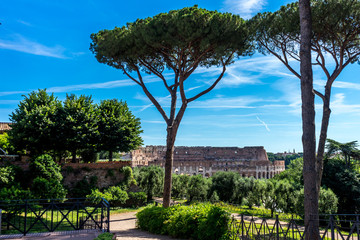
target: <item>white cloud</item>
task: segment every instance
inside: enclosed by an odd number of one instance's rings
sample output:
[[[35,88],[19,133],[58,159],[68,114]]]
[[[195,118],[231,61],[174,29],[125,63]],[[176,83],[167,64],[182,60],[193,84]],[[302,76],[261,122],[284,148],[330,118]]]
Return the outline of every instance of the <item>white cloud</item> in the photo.
[[[243,96],[239,97],[232,97],[228,98],[224,97],[215,97],[207,100],[191,102],[188,106],[188,108],[221,108],[225,109],[246,108],[255,108],[254,106],[250,106],[251,104],[264,101],[264,100],[254,97],[246,97]]]
[[[17,94],[25,94],[29,92],[26,91],[9,91],[5,92],[0,92],[0,96],[14,95]]]
[[[32,24],[26,21],[24,21],[20,19],[18,20],[17,21],[17,22],[26,26],[27,26],[31,27],[32,25]]]
[[[334,98],[330,105],[330,107],[332,110],[332,114],[351,114],[360,115],[360,104],[346,104],[345,101],[345,94],[343,93],[339,93],[334,95]]]
[[[268,132],[270,132],[270,130],[267,124],[263,121],[257,116],[256,115],[257,120],[265,127]]]
[[[113,81],[110,81],[102,83],[84,84],[72,85],[55,87],[51,87],[46,90],[49,92],[67,92],[83,90],[88,89],[104,89],[122,87],[123,87],[135,85],[137,84],[131,80],[117,80]]]
[[[51,57],[56,58],[64,59],[68,58],[64,55],[65,50],[63,47],[58,45],[53,47],[49,47],[34,41],[29,40],[20,35],[16,35],[15,39],[11,41],[8,40],[4,40],[0,39],[0,49],[14,50],[15,51],[27,53],[35,55]]]
[[[225,0],[224,3],[224,7],[222,10],[237,14],[239,14],[242,18],[247,19],[252,17],[252,15],[258,12],[263,9],[263,7],[267,4],[267,0]]]

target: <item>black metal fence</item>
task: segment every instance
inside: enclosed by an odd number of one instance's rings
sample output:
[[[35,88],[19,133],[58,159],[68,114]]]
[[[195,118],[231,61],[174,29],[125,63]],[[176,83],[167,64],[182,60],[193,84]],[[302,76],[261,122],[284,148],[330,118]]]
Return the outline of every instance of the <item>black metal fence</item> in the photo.
[[[302,220],[291,218],[286,221],[280,220],[276,214],[275,219],[270,219],[246,216],[242,215],[233,217],[229,225],[229,234],[228,238],[232,240],[243,239],[249,240],[254,239],[256,240],[261,239],[268,240],[272,239],[276,240],[295,239],[300,240],[305,239],[306,232]],[[360,215],[321,215],[319,221],[320,225],[320,229],[319,233],[320,239],[329,240],[360,240]]]
[[[39,200],[2,201],[0,201],[0,209],[2,209],[0,238],[5,237],[11,234],[20,234],[25,236],[30,233],[35,233],[65,231],[69,231],[89,229],[104,231],[109,231],[109,223],[110,209],[109,204],[105,199],[101,199],[98,203],[93,203],[86,199],[80,198],[78,199],[61,199]]]

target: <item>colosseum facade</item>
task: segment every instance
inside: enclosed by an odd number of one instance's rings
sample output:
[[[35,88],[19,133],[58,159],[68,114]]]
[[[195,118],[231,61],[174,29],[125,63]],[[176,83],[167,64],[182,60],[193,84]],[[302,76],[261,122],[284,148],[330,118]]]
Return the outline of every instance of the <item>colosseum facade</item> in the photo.
[[[263,147],[246,147],[242,148],[234,147],[190,147],[180,146],[175,148],[174,152],[173,173],[178,174],[196,175],[200,174],[206,177],[209,177],[219,171],[229,171],[238,172],[242,177],[268,178],[272,178],[277,174],[285,170],[285,165],[284,161],[269,162],[266,151]],[[132,161],[132,166],[160,166],[164,168],[166,147],[164,146],[145,146],[131,152],[128,156]]]

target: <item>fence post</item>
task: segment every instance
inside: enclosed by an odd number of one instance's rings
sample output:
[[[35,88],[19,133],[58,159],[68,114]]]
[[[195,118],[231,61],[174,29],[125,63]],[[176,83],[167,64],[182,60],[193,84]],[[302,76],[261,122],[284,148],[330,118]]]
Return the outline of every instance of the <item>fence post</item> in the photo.
[[[107,203],[107,232],[110,232],[110,203]]]
[[[279,219],[277,214],[276,216],[276,222],[275,220],[276,227],[276,239],[279,240],[280,239],[279,236]]]
[[[358,240],[360,240],[360,236],[359,223],[359,215],[357,215],[356,218],[356,223],[357,227],[356,225],[357,231]]]
[[[80,229],[79,222],[79,199],[77,199],[76,202],[77,213],[76,224],[76,230],[79,230]]]
[[[0,209],[0,234],[1,236],[2,222],[2,209]]]
[[[330,217],[330,221],[331,233],[331,239],[335,239],[334,224],[334,217],[331,213]]]
[[[53,212],[54,206],[54,202],[52,199],[51,204],[51,229],[50,229],[52,233],[54,231],[53,226],[54,219],[53,218]]]
[[[27,216],[28,204],[28,200],[25,200],[25,209],[24,224],[24,232],[23,234],[25,237],[26,233],[27,220]]]
[[[100,226],[101,229],[99,230],[103,231],[103,222],[104,216],[103,212],[105,205],[104,199],[102,197],[101,204],[101,228]]]
[[[242,227],[241,234],[243,240],[244,237],[244,216],[245,215],[241,214],[241,229]]]

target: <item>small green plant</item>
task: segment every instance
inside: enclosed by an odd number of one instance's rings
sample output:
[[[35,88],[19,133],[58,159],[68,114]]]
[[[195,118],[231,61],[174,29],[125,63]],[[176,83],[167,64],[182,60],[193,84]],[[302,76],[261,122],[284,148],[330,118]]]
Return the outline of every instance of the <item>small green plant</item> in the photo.
[[[103,233],[99,235],[99,236],[94,239],[95,240],[112,240],[114,235],[112,233],[106,232],[107,233]]]
[[[114,177],[115,175],[114,170],[112,169],[108,169],[107,172],[106,177],[105,175],[106,179],[108,177]]]
[[[115,186],[112,186],[102,192],[97,189],[92,190],[90,194],[86,196],[91,202],[96,203],[96,204],[100,202],[102,198],[105,198],[109,202],[112,207],[122,206],[128,199],[129,198],[127,193],[119,187]]]

